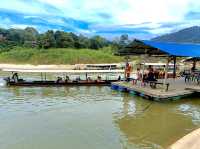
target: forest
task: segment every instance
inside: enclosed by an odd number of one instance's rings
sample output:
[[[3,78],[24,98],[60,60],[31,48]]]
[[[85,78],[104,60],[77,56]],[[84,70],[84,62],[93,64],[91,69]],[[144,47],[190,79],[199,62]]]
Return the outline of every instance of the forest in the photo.
[[[41,48],[45,49],[52,48],[64,48],[85,49],[98,49],[109,46],[112,46],[116,48],[119,48],[129,41],[128,39],[128,35],[122,35],[119,39],[112,41],[110,41],[98,35],[88,37],[81,34],[78,35],[74,33],[70,32],[66,32],[57,30],[58,31],[49,30],[43,33],[39,33],[35,28],[31,27],[28,27],[24,29],[16,29],[10,28],[12,29],[6,29],[0,28],[0,49],[3,50],[7,50],[12,49],[12,48],[17,46],[29,48]]]
[[[0,28],[0,63],[20,63],[43,64],[64,64],[68,63],[72,64],[77,63],[106,63],[119,62],[123,59],[114,55],[115,51],[119,49],[124,47],[130,41],[127,34],[122,35],[114,40],[110,41],[98,35],[92,36],[86,36],[81,34],[77,34],[70,32],[48,30],[47,32],[40,33],[34,28],[32,27],[28,27],[24,29],[6,29]]]

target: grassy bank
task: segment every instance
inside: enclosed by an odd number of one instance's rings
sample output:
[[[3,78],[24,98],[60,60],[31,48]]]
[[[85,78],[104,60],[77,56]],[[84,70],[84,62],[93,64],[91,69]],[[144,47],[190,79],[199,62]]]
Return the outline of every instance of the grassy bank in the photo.
[[[113,53],[112,49],[109,47],[97,50],[83,49],[35,49],[19,48],[19,47],[6,52],[4,52],[0,53],[0,63],[7,63],[24,64],[28,64],[26,63],[33,64],[67,64],[88,63],[109,63],[122,62],[123,58],[122,57],[114,56]]]

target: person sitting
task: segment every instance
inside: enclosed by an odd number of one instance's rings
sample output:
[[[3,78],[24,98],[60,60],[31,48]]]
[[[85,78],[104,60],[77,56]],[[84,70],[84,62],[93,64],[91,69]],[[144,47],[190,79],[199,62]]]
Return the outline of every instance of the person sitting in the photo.
[[[92,81],[91,77],[87,77],[87,81]]]
[[[14,82],[18,82],[19,80],[18,73],[14,73],[12,77],[12,80],[14,80]]]
[[[194,73],[196,70],[196,62],[194,60],[193,65],[191,69],[191,73]]]
[[[65,82],[68,82],[70,80],[69,76],[66,76]]]
[[[146,78],[145,79],[146,82],[158,81],[155,79],[155,76],[152,68],[150,68]]]
[[[121,81],[121,76],[119,74],[118,78],[118,81]]]
[[[97,81],[101,81],[101,76],[98,76],[97,79]]]
[[[76,81],[80,81],[81,80],[79,75],[78,77],[77,75],[76,80]]]
[[[57,79],[56,83],[62,83],[62,78],[61,77],[57,77]]]
[[[155,79],[159,79],[159,70],[155,70],[154,73]]]

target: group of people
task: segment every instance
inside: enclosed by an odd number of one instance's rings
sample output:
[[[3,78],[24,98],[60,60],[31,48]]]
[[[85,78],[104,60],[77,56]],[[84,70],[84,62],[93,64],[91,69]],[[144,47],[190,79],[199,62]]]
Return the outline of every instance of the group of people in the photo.
[[[157,81],[158,78],[157,71],[153,71],[155,70],[151,67],[153,66],[148,66],[150,67],[146,70],[148,71],[143,72],[143,76],[140,68],[137,68],[136,78],[133,80],[133,84],[135,84],[138,82],[136,81],[146,82],[153,81]]]
[[[196,64],[194,61],[192,68],[188,71],[184,70],[183,74],[185,78],[185,82],[190,82],[191,81],[195,82],[200,83],[200,73],[196,68]]]
[[[137,77],[133,79],[133,84],[136,84],[138,80],[139,81],[144,82],[148,82],[157,81],[157,79],[162,78],[164,78],[165,74],[165,72],[161,70],[157,70],[153,69],[153,68],[150,64],[149,66],[146,70],[142,70],[139,68],[137,68],[136,76]],[[132,69],[131,65],[128,62],[126,65],[125,72],[125,76],[127,81],[130,81],[130,76]],[[145,72],[142,72],[143,71]]]
[[[69,76],[66,76],[64,81],[62,78],[63,77],[57,77],[56,83],[70,82],[70,80]],[[84,81],[92,81],[92,78],[86,75],[86,80]],[[81,81],[81,80],[80,76],[77,76],[74,81]],[[101,76],[97,76],[97,79],[95,80],[100,81],[102,80],[102,77]]]

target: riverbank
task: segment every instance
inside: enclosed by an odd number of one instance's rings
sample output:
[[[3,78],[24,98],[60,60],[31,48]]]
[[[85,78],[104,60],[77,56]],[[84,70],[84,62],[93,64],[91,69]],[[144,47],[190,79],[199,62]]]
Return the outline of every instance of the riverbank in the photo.
[[[90,64],[82,64],[68,65],[70,64],[64,65],[65,64],[61,65],[40,65],[24,64],[0,64],[0,69],[27,69],[32,70],[30,69],[35,70],[46,70],[44,69],[51,70],[74,70],[85,69],[86,67],[86,65],[92,65]],[[123,66],[123,63],[111,63],[109,64],[115,65],[120,68]],[[101,64],[104,65],[106,64]]]
[[[54,65],[63,64],[80,64],[78,63],[85,64],[108,63],[116,63],[123,62],[124,58],[123,57],[115,56],[114,53],[113,49],[110,47],[106,47],[98,50],[90,49],[83,49],[63,48],[42,49],[30,48],[24,48],[18,47],[11,50],[3,52],[0,53],[0,63],[19,64],[30,64],[37,65],[56,64]]]
[[[40,65],[24,64],[0,64],[0,69],[53,69],[51,70],[58,69],[75,69],[75,66],[77,65]]]

